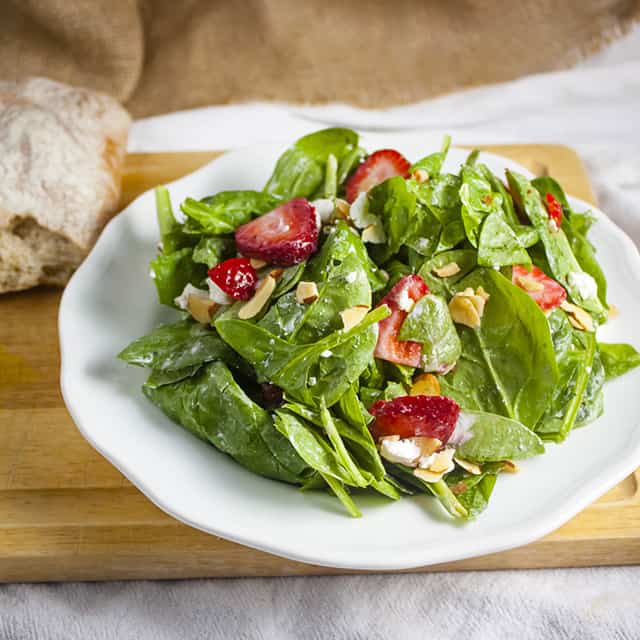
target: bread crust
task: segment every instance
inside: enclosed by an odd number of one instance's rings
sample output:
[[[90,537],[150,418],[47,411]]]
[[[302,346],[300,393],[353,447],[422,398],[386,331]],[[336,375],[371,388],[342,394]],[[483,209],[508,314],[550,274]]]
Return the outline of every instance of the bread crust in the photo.
[[[131,120],[129,114],[113,99],[106,95],[41,78],[31,78],[18,83],[0,81],[0,292],[21,290],[41,284],[64,285],[93,245],[105,223],[116,211],[120,196],[121,175]]]

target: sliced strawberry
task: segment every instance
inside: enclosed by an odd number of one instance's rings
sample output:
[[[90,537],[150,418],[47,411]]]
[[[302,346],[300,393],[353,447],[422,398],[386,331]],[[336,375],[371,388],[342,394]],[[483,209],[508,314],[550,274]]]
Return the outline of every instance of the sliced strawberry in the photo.
[[[563,216],[562,205],[552,194],[548,192],[545,196],[544,202],[548,213],[551,220],[553,220],[557,228],[561,227]]]
[[[285,203],[273,210],[237,228],[235,238],[238,251],[247,257],[261,259],[278,266],[289,266],[302,262],[317,249],[318,237],[319,233],[315,208],[310,202],[303,198],[296,198]]]
[[[422,436],[437,438],[444,444],[448,441],[454,431],[460,411],[459,405],[452,399],[442,396],[430,396],[419,395],[398,397],[389,401],[380,400],[374,403],[369,410],[375,419],[371,428],[374,437],[378,438],[391,435],[397,435],[403,438]]]
[[[387,304],[392,314],[378,323],[379,330],[377,343],[374,355],[379,358],[396,363],[416,367],[420,364],[422,352],[422,344],[414,341],[399,341],[397,337],[403,323],[414,303],[430,292],[424,281],[418,275],[408,275],[399,280],[379,304]]]
[[[519,287],[528,293],[530,297],[534,300],[543,311],[548,311],[560,306],[566,299],[567,295],[565,289],[556,281],[549,277],[541,270],[537,267],[533,265],[530,272],[525,266],[517,265],[512,268],[512,282]]]
[[[208,271],[208,276],[220,289],[233,298],[239,300],[247,300],[251,298],[255,290],[258,279],[257,272],[251,264],[249,259],[245,258],[233,258],[222,262]]]
[[[397,176],[408,177],[410,165],[409,161],[397,151],[392,149],[383,149],[375,152],[366,158],[347,181],[345,187],[347,201],[352,202],[356,199],[359,193],[367,191],[376,185],[391,177]]]

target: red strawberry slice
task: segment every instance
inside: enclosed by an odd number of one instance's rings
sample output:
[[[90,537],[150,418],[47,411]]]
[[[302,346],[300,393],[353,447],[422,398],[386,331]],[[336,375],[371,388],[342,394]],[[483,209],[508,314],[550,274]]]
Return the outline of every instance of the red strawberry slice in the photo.
[[[375,152],[365,159],[347,181],[345,187],[347,201],[352,202],[356,199],[359,193],[367,191],[376,185],[391,177],[397,176],[408,177],[410,165],[409,161],[397,151],[392,149],[383,149]]]
[[[305,198],[296,198],[285,203],[273,210],[238,228],[235,233],[236,244],[239,252],[248,257],[261,259],[278,266],[290,266],[301,262],[316,251],[319,233],[315,208]]]
[[[222,262],[208,271],[209,278],[223,291],[233,298],[239,300],[247,300],[251,298],[255,290],[258,279],[257,272],[251,264],[249,259],[245,258],[233,258]]]
[[[414,341],[399,341],[397,337],[403,323],[413,304],[429,292],[426,284],[418,275],[408,275],[399,280],[379,304],[387,304],[392,314],[378,323],[379,330],[377,343],[374,355],[379,358],[396,363],[416,367],[420,364],[422,352],[422,344]]]
[[[418,395],[398,397],[389,401],[379,400],[372,405],[369,411],[375,418],[371,428],[374,437],[379,438],[384,436],[397,435],[401,438],[406,438],[418,436],[437,438],[444,444],[449,440],[454,431],[460,411],[459,405],[452,399],[442,396],[428,396]]]
[[[560,202],[549,192],[545,196],[544,203],[548,213],[551,220],[553,220],[557,228],[561,227],[563,217],[562,206]]]
[[[541,270],[533,265],[530,272],[525,266],[517,265],[512,268],[512,282],[525,291],[538,305],[545,312],[560,306],[567,299],[567,294],[564,288],[556,281],[549,277]]]

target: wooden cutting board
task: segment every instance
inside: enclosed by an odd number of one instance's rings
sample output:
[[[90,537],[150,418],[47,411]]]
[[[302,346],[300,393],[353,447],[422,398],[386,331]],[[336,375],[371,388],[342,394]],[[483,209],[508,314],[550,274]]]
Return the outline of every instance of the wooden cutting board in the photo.
[[[100,580],[111,579],[289,575],[346,573],[290,561],[244,547],[184,526],[161,512],[83,440],[65,409],[59,390],[59,359],[57,329],[59,290],[41,289],[0,297],[0,581]],[[640,563],[640,473],[635,473],[560,529],[537,542],[519,549],[415,571],[582,566]],[[567,147],[544,145],[518,145],[486,148],[508,156],[539,173],[546,168],[574,195],[594,203],[594,196],[580,159]],[[124,175],[123,206],[144,190],[190,172],[216,156],[212,153],[130,154]]]

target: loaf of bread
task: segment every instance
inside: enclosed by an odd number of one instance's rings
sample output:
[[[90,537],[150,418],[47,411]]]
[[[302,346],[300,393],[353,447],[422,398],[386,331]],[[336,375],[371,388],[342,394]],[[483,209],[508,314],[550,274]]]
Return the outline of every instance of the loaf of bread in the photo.
[[[40,78],[32,78],[18,83],[0,81],[0,293],[25,289],[41,284],[64,285],[91,248],[104,224],[115,211],[119,203],[121,174],[131,117],[115,100],[105,95]]]

